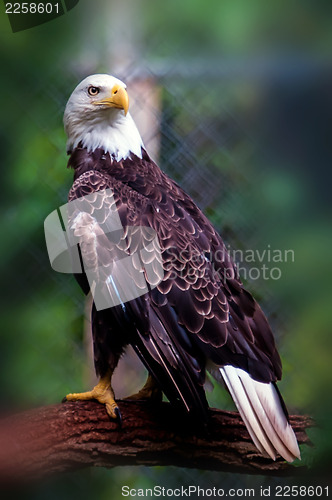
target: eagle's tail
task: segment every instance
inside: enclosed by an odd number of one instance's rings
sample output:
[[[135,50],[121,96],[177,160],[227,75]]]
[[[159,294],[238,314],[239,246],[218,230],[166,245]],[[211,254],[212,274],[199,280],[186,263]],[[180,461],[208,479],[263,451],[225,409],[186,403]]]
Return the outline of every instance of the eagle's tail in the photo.
[[[256,381],[250,377],[248,373],[243,370],[229,365],[219,368],[222,376],[252,439],[258,449],[265,455],[266,454],[275,460],[278,452],[285,460],[291,462],[296,458],[300,458],[300,452],[294,432],[287,419],[280,394],[273,383],[264,383]]]

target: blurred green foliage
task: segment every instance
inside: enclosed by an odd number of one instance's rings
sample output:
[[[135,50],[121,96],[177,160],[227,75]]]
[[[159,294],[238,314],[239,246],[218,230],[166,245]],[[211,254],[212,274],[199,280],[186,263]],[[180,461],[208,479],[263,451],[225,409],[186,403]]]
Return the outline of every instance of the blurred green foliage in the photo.
[[[53,272],[49,266],[43,234],[43,220],[55,208],[65,203],[73,174],[66,169],[65,136],[62,126],[62,114],[66,100],[77,82],[88,73],[103,71],[112,72],[112,62],[117,59],[111,47],[125,45],[128,32],[138,41],[134,54],[126,62],[125,74],[144,68],[153,75],[155,68],[166,68],[166,74],[158,80],[163,89],[160,163],[177,181],[186,185],[186,173],[203,163],[218,187],[218,196],[210,200],[203,200],[201,187],[207,180],[190,184],[189,190],[233,248],[274,248],[295,250],[295,261],[281,263],[282,279],[248,282],[248,286],[265,307],[276,329],[284,365],[284,378],[279,386],[291,411],[313,414],[321,426],[312,432],[316,448],[304,450],[305,461],[328,470],[332,449],[331,400],[331,287],[329,279],[331,238],[330,174],[331,156],[328,129],[331,117],[331,72],[324,71],[325,57],[332,55],[331,3],[326,1],[218,1],[183,0],[122,2],[126,23],[116,23],[117,2],[82,2],[66,16],[39,27],[12,35],[4,12],[0,20],[1,68],[0,90],[1,100],[0,136],[1,180],[1,220],[0,269],[2,282],[1,309],[1,405],[18,407],[57,402],[69,391],[81,388],[86,358],[83,343],[83,297],[73,278]],[[75,474],[60,483],[34,493],[34,499],[53,492],[55,497],[92,496],[102,499],[118,497],[122,483],[140,487],[162,484],[176,485],[191,483],[208,486],[222,482],[229,485],[264,484],[265,479],[176,469],[121,468],[116,471],[91,471],[85,475]],[[220,388],[210,398],[211,404],[231,408],[230,401]],[[265,61],[267,70],[274,69],[268,77],[253,75],[257,61]],[[313,62],[312,71],[301,73],[303,60]],[[191,137],[193,123],[201,123],[201,134]],[[214,69],[211,75],[198,72],[207,64]],[[194,156],[183,154],[194,148]]]

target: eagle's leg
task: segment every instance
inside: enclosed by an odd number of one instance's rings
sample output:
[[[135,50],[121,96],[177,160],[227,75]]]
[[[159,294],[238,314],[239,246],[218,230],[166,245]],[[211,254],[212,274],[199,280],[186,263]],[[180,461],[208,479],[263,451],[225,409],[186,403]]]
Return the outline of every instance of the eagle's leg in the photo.
[[[92,400],[94,399],[103,404],[105,404],[107,413],[111,418],[119,420],[121,423],[121,414],[118,406],[114,398],[114,392],[111,385],[111,380],[113,371],[109,370],[107,374],[101,377],[97,385],[90,391],[85,392],[81,393],[71,393],[67,395],[64,399],[66,401],[81,401]]]
[[[127,400],[152,400],[157,402],[161,402],[162,398],[162,392],[155,379],[149,374],[145,384],[139,392],[125,398]]]

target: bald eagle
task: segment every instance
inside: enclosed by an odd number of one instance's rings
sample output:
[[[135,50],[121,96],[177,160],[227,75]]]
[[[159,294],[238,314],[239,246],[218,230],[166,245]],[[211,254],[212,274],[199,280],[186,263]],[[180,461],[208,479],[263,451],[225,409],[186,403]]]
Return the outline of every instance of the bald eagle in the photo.
[[[149,156],[129,111],[129,102],[125,83],[105,73],[87,77],[75,88],[67,103],[64,116],[65,129],[68,137],[67,151],[70,156],[68,164],[74,171],[74,181],[69,193],[69,202],[76,202],[75,209],[69,216],[71,227],[78,239],[83,262],[101,263],[104,293],[118,292],[113,279],[116,275],[121,287],[121,274],[116,257],[121,248],[135,264],[139,242],[131,251],[138,228],[149,228],[157,235],[158,245],[151,246],[148,260],[158,275],[158,261],[163,271],[156,282],[143,270],[148,290],[130,300],[122,300],[110,307],[98,309],[95,300],[92,309],[92,327],[95,367],[99,382],[91,391],[66,395],[68,401],[95,399],[104,404],[111,418],[121,419],[111,383],[112,374],[126,346],[131,345],[149,372],[145,386],[133,398],[159,398],[162,391],[172,404],[182,408],[198,422],[208,422],[208,407],[204,387],[207,371],[228,389],[255,445],[261,453],[275,459],[278,453],[289,462],[300,456],[297,440],[288,420],[287,410],[276,385],[281,376],[281,363],[270,327],[261,309],[250,293],[244,289],[221,237],[187,193],[163,172]],[[110,236],[110,218],[117,212],[123,229],[118,236]],[[86,272],[75,275],[84,292],[89,293],[91,286]],[[136,276],[128,271],[130,280],[133,284]],[[84,206],[79,203],[84,199],[88,199]],[[139,238],[147,238],[141,231]]]

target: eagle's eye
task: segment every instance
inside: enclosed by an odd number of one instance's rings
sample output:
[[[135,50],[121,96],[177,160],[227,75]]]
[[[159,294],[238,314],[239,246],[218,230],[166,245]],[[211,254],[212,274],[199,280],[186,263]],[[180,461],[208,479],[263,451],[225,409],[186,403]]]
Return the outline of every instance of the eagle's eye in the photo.
[[[95,95],[99,94],[100,90],[99,88],[94,86],[90,86],[88,89],[88,92],[90,96],[97,96]]]

